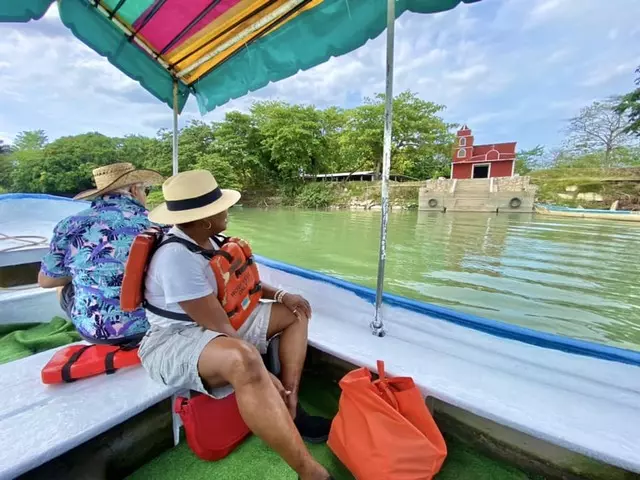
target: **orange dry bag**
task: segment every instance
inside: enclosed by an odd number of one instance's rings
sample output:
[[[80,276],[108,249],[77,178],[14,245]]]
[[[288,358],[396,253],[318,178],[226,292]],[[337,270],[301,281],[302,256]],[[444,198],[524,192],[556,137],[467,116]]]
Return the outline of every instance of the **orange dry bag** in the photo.
[[[102,374],[110,374],[121,368],[141,364],[138,354],[138,348],[127,348],[119,346],[101,345],[71,345],[56,352],[42,370],[40,375],[44,384],[69,383],[79,379]]]
[[[358,480],[428,480],[439,472],[447,453],[446,444],[426,405],[422,395],[410,377],[387,377],[384,370],[384,362],[378,361],[379,380],[372,381],[370,372],[364,368],[355,370],[344,376],[340,382],[342,392],[339,404],[339,411],[333,422],[328,441],[329,447]]]

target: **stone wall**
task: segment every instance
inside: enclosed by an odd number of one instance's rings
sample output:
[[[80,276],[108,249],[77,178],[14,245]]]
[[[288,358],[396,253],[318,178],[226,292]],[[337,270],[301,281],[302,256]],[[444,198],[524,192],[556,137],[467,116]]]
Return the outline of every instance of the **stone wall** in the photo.
[[[426,192],[433,192],[446,193],[450,192],[453,184],[453,180],[441,177],[437,179],[431,179],[426,181],[421,189],[424,188]]]
[[[488,181],[458,179],[455,190],[452,194],[453,180],[447,179],[430,180],[425,182],[419,191],[419,209],[425,211],[463,211],[486,212],[532,212],[537,190],[536,186],[530,183],[530,177],[498,177]],[[517,199],[514,206],[511,205],[513,199]]]
[[[530,176],[515,176],[513,177],[498,177],[493,179],[493,192],[514,192],[531,191],[535,192],[536,188],[533,184],[530,183]]]

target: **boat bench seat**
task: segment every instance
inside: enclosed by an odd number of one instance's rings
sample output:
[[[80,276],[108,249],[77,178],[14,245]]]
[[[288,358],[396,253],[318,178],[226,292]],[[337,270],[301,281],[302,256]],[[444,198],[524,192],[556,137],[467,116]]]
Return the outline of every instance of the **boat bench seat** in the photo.
[[[457,324],[452,315],[481,323],[481,319],[390,296],[383,310],[387,335],[382,338],[372,335],[369,325],[374,316],[374,292],[323,275],[258,257],[261,276],[270,285],[306,295],[314,310],[308,337],[311,345],[344,361],[376,371],[376,360],[384,360],[389,375],[412,376],[423,393],[482,417],[550,443],[624,469],[640,473],[640,353],[608,348],[545,334],[531,333],[531,338],[523,342],[506,337],[509,330],[513,335],[521,327],[508,327],[498,322],[484,321],[485,331]],[[570,353],[557,346],[593,348],[593,356]],[[598,356],[619,355],[619,361],[606,360]],[[485,333],[491,327],[496,333]]]
[[[44,463],[101,434],[174,394],[178,390],[166,387],[152,380],[141,366],[125,368],[112,375],[102,375],[68,384],[54,385],[43,385],[40,376],[41,370],[54,354],[55,350],[50,350],[0,366],[0,390],[2,397],[0,404],[0,429],[2,440],[0,451],[0,479],[14,478]]]

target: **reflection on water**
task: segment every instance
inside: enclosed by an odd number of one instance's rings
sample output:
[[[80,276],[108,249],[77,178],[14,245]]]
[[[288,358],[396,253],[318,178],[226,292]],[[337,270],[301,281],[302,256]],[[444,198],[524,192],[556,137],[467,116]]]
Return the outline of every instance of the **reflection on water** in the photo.
[[[640,298],[638,250],[640,243],[640,226],[610,221],[586,221],[578,219],[559,219],[519,214],[490,214],[411,212],[390,215],[386,284],[387,291],[485,317],[570,336],[640,350]],[[375,289],[380,215],[373,212],[339,212],[283,210],[267,211],[245,209],[234,210],[230,224],[230,232],[247,238],[259,254],[343,278]]]

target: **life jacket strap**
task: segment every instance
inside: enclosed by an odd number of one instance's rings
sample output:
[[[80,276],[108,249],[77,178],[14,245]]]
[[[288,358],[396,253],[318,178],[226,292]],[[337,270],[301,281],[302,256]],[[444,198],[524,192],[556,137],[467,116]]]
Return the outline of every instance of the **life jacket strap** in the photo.
[[[178,321],[193,322],[193,320],[186,313],[182,313],[174,312],[160,308],[150,304],[150,303],[146,301],[142,304],[144,308],[157,315],[163,317]]]
[[[235,272],[236,277],[240,277],[248,267],[252,265],[254,262],[253,256],[250,256],[245,262],[245,263],[238,268]]]
[[[70,383],[75,381],[76,379],[72,378],[71,373],[71,369],[73,365],[77,362],[83,353],[95,345],[85,345],[74,352],[71,356],[63,366],[61,372],[61,376],[62,380],[66,383]]]
[[[108,352],[105,356],[105,374],[109,375],[115,373],[117,369],[115,367],[115,357],[116,353],[121,349],[118,349],[111,352]]]
[[[204,256],[207,260],[211,260],[214,257],[219,255],[224,257],[227,261],[232,262],[233,258],[228,252],[222,250],[204,249],[198,245],[190,241],[170,234],[166,239],[161,242],[158,248],[166,244],[173,243],[178,243],[184,245],[189,251]],[[211,237],[212,240],[220,247],[229,241],[227,237],[224,237],[224,241],[220,241],[220,239],[216,237]]]

